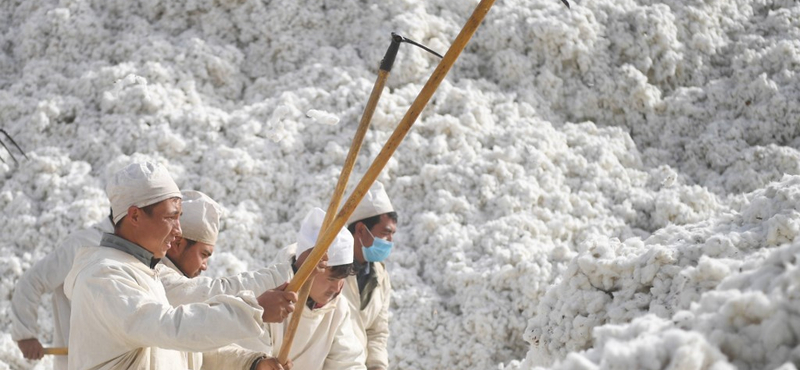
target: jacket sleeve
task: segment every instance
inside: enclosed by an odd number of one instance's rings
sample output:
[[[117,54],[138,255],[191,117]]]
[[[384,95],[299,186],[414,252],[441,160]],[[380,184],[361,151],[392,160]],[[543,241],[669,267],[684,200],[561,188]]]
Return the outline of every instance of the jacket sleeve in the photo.
[[[323,370],[366,370],[364,349],[361,342],[355,334],[350,316],[350,312],[348,308],[345,317],[337,328],[331,348],[324,362]]]
[[[382,307],[378,315],[372,323],[366,328],[367,342],[367,354],[366,365],[368,369],[388,369],[388,355],[387,346],[389,334],[389,310],[391,291],[391,284],[388,275],[384,275],[383,284],[384,288],[382,289],[383,297]],[[383,274],[388,274],[385,270]]]
[[[256,359],[263,356],[267,356],[267,354],[260,352],[248,350],[237,345],[233,344],[215,350],[203,352],[203,361],[201,370],[233,369],[249,370]]]
[[[124,337],[126,342],[132,347],[156,347],[181,351],[194,352],[208,351],[234,342],[239,339],[260,336],[263,332],[264,323],[261,318],[263,311],[250,291],[235,296],[227,295],[217,295],[202,303],[187,304],[173,307],[147,288],[147,284],[137,281],[142,278],[120,266],[108,266],[100,269],[76,283],[72,297],[73,301],[81,301],[83,307],[91,307],[95,324],[104,327],[106,331]]]
[[[199,276],[191,279],[166,266],[158,265],[159,277],[163,284],[170,303],[175,306],[188,303],[204,301],[214,296],[221,294],[233,295],[246,290],[253,291],[257,296],[267,290],[275,288],[285,282],[277,266],[273,266],[252,272],[246,272],[232,277],[214,278]]]
[[[37,262],[23,274],[17,282],[11,301],[12,339],[16,341],[38,337],[38,309],[43,294],[53,291],[63,285],[66,276],[70,270],[76,249],[80,247],[84,238],[78,234],[71,234],[49,254]]]

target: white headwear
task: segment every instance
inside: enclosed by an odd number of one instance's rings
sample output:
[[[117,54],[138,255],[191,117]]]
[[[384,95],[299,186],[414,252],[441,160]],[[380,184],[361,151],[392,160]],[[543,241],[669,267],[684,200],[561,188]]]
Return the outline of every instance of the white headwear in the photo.
[[[113,218],[115,224],[125,216],[130,206],[143,207],[168,199],[176,197],[180,198],[181,194],[177,185],[164,167],[158,164],[150,162],[133,163],[114,173],[107,183],[106,190],[111,205]]]
[[[295,255],[297,257],[305,251],[314,247],[323,221],[325,217],[325,212],[319,208],[314,208],[305,217],[297,234],[297,247]],[[337,235],[331,244],[327,252],[328,258],[327,265],[332,266],[345,265],[353,262],[353,252],[354,238],[347,229],[342,228]]]
[[[219,221],[222,211],[221,207],[212,199],[202,192],[191,190],[182,191],[183,198],[182,205],[182,213],[180,220],[183,238],[212,245],[216,245],[219,229]]]
[[[347,225],[372,217],[395,211],[386,192],[382,183],[376,181],[353,212],[347,222]]]

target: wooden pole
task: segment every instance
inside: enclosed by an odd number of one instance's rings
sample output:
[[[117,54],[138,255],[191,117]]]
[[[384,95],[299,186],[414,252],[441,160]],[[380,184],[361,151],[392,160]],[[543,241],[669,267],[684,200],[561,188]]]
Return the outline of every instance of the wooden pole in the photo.
[[[348,153],[320,230],[320,235],[330,225],[343,197],[348,182],[363,143],[363,140],[370,125],[372,117],[385,85],[389,72],[388,70],[380,69],[374,86]],[[283,342],[278,357],[279,363],[283,364],[287,362],[292,343],[294,338],[314,279],[307,279],[300,290],[298,296],[298,302],[283,338]],[[301,267],[309,265],[315,268],[319,260],[310,265],[308,257]]]
[[[66,347],[57,347],[49,348],[45,347],[43,350],[45,355],[68,355],[68,348]]]
[[[314,248],[288,285],[287,290],[297,292],[311,274],[313,269],[322,258],[340,230],[372,185],[429,101],[432,96],[492,6],[496,0],[481,0],[476,8],[418,95],[397,127],[352,193],[330,225],[325,231],[320,233]]]
[[[282,343],[278,357],[278,362],[282,365],[286,365],[289,358],[289,353],[303,313],[314,279],[309,279],[303,285],[298,294],[298,302],[293,313],[287,329],[284,334]]]

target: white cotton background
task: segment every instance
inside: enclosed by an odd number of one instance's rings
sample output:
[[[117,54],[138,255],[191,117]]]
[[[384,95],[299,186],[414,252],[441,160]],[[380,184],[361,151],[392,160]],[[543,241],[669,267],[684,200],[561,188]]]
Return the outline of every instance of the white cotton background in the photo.
[[[393,287],[388,358],[394,369],[795,369],[800,362],[800,269],[800,4],[792,0],[593,0],[573,1],[569,10],[558,0],[498,0],[380,176],[400,216],[396,246],[387,263]],[[26,362],[10,337],[10,301],[17,278],[69,233],[103,219],[110,208],[104,192],[105,176],[134,159],[149,159],[165,164],[181,188],[204,191],[226,208],[218,244],[208,275],[221,276],[265,266],[280,248],[294,241],[295,230],[308,209],[327,206],[393,31],[445,53],[478,1],[413,0],[369,2],[225,0],[46,0],[0,3],[0,124],[28,154],[18,167],[0,147],[0,369],[50,369],[52,361]],[[403,43],[373,118],[348,189],[358,182],[437,65],[438,57]],[[51,340],[52,318],[46,296],[39,315],[43,342]]]

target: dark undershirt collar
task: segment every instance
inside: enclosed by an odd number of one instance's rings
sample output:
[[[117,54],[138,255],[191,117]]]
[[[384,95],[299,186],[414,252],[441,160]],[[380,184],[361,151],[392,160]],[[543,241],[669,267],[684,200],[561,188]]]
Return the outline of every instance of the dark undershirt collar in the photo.
[[[153,269],[160,260],[154,256],[151,252],[136,244],[114,234],[104,233],[99,246],[116,249],[131,255],[146,265]]]

